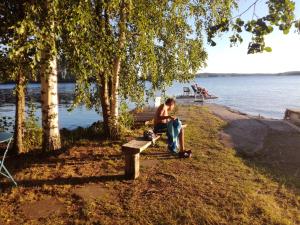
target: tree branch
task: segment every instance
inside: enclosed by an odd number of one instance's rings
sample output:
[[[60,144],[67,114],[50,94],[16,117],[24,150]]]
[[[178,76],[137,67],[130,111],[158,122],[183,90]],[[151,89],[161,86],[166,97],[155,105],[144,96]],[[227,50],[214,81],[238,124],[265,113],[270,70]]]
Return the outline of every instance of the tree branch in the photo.
[[[256,4],[260,1],[262,0],[255,0],[255,2],[251,4],[248,8],[241,13],[231,18],[231,20],[238,18],[245,14],[247,12],[248,12],[253,6],[255,11]]]

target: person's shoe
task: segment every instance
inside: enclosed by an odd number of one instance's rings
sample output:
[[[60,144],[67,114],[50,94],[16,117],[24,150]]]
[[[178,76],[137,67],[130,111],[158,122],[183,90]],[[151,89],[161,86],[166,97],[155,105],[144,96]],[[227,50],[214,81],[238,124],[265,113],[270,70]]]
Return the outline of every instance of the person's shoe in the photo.
[[[193,151],[189,150],[185,152],[187,153],[189,158],[193,157],[192,156],[192,152]]]
[[[193,155],[192,154],[191,150],[187,151],[180,151],[178,154],[180,158],[189,158]]]

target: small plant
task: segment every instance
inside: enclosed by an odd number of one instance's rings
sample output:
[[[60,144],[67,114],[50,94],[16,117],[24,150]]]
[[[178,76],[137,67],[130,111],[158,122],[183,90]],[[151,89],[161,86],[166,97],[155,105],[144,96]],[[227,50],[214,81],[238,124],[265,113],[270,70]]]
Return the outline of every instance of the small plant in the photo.
[[[128,105],[127,105],[125,101],[121,101],[120,108],[119,107],[120,113],[119,118],[121,133],[129,129],[131,129],[134,124],[134,120],[133,115],[129,113]]]
[[[36,108],[35,104],[31,101],[30,100],[28,107],[27,113],[27,117],[25,123],[24,143],[25,148],[28,151],[38,148],[40,148],[42,144],[42,129],[40,125],[39,124],[39,118],[35,115],[36,109]]]

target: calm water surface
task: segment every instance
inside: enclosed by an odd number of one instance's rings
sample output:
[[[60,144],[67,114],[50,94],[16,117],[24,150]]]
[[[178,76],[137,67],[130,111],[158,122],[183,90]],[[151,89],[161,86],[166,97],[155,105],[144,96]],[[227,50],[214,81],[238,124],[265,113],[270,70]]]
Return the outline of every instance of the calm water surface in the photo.
[[[196,82],[207,88],[212,93],[220,97],[216,100],[210,101],[212,102],[230,107],[239,111],[254,115],[261,115],[267,117],[276,118],[278,119],[283,118],[284,114],[286,108],[300,108],[300,75],[298,76],[261,76],[249,77],[251,76],[243,77],[242,76],[236,77],[221,77],[201,78],[197,78]],[[182,88],[184,85],[175,83],[172,87],[167,90],[170,95],[175,95],[178,89]]]
[[[278,119],[283,118],[284,112],[286,108],[300,108],[300,75],[298,76],[270,76],[222,77],[196,78],[195,82],[208,89],[210,93],[218,96],[218,99],[208,101],[227,106],[240,111],[254,115],[260,115]],[[84,106],[78,107],[71,112],[67,112],[73,96],[74,84],[59,84],[60,101],[59,110],[60,128],[65,127],[71,129],[81,126],[85,127],[103,118],[93,110],[87,110]],[[14,108],[13,99],[11,96],[11,92],[15,85],[0,85],[0,116],[14,116]],[[182,88],[191,84],[186,84],[174,83],[172,87],[168,88],[166,92],[168,96],[175,96],[182,93]],[[39,88],[39,84],[30,84],[27,91],[33,96],[33,99],[38,99]],[[37,114],[40,118],[40,110],[38,109]],[[36,104],[39,108],[39,103]]]

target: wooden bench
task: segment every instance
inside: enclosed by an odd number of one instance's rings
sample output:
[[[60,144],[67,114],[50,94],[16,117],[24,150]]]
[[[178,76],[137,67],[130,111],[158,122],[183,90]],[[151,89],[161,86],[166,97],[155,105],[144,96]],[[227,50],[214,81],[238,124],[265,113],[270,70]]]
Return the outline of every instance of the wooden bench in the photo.
[[[143,137],[139,137],[139,138],[132,140],[126,144],[122,145],[122,153],[124,154],[125,158],[125,174],[126,178],[131,179],[135,179],[139,176],[140,162],[140,153],[147,149],[148,147],[152,145],[152,141],[145,141]],[[154,140],[153,141],[154,143],[160,138],[162,134],[157,134]],[[186,128],[187,126],[185,123],[183,126],[182,124],[182,129]]]

